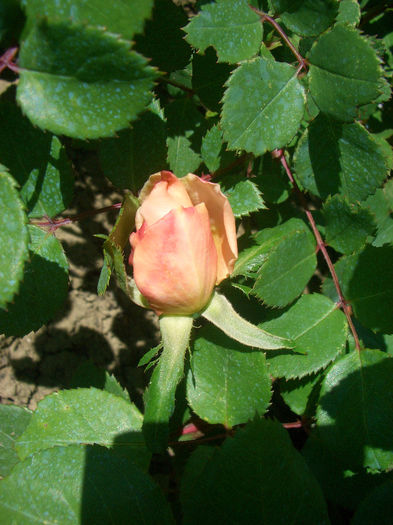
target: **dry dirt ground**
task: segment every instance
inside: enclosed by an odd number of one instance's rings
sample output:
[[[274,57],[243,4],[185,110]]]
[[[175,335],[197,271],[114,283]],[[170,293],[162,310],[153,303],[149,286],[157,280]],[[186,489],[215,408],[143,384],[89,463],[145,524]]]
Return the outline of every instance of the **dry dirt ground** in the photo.
[[[80,365],[88,361],[114,374],[123,386],[128,389],[133,399],[137,400],[146,382],[145,372],[137,367],[140,357],[158,341],[158,327],[155,315],[133,304],[113,281],[104,296],[98,296],[96,290],[102,262],[101,240],[93,235],[99,233],[108,233],[115,221],[117,210],[107,213],[97,215],[58,229],[56,235],[62,243],[70,265],[68,298],[62,308],[48,324],[22,338],[0,336],[0,402],[21,405],[34,409],[45,395],[61,388],[67,388],[73,375]],[[73,208],[64,212],[64,217],[95,208],[100,208],[121,201],[121,196],[102,175],[86,175],[77,175]]]

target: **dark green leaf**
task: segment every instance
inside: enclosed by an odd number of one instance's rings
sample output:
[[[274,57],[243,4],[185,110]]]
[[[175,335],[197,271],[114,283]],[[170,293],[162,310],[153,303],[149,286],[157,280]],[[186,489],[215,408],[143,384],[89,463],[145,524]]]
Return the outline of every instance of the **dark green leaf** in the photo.
[[[63,304],[67,294],[68,286],[68,265],[60,242],[52,235],[34,226],[29,226],[30,240],[30,258],[24,269],[24,276],[17,295],[14,299],[13,303],[8,306],[6,311],[0,310],[0,333],[7,335],[23,336],[31,331],[36,330],[53,317]]]
[[[147,111],[141,115],[137,121],[133,123],[132,129],[127,129],[120,132],[118,137],[106,139],[100,143],[99,150],[100,159],[104,174],[108,177],[115,186],[124,189],[129,189],[136,193],[150,175],[167,167],[166,160],[167,155],[166,138],[166,125],[162,117],[152,111]]]
[[[43,450],[18,464],[7,479],[2,481],[0,489],[0,510],[3,525],[32,525],[32,523],[58,523],[62,525],[80,525],[84,524],[105,525],[112,523],[119,525],[139,525],[172,524],[173,520],[168,505],[156,484],[128,458],[115,454],[103,447],[93,446],[71,445]]]
[[[393,246],[387,246],[379,248],[367,246],[361,253],[342,257],[335,265],[336,272],[345,298],[352,305],[355,315],[364,326],[373,330],[389,334],[393,333]],[[330,278],[324,284],[324,292],[334,300],[338,300],[336,291]]]
[[[393,480],[389,480],[376,488],[368,495],[358,508],[351,522],[351,525],[368,525],[374,522],[383,525],[390,525],[393,513]]]
[[[388,470],[393,468],[393,453],[391,445],[393,438],[393,420],[388,416],[393,410],[393,398],[391,394],[391,385],[393,370],[393,359],[385,353],[378,350],[364,350],[360,352],[352,352],[341,359],[330,369],[323,382],[317,414],[317,426],[320,437],[330,451],[339,456],[348,468],[354,470],[364,467],[381,470]]]
[[[228,143],[229,149],[243,149],[256,155],[261,155],[267,150],[271,150],[285,146],[297,132],[304,112],[305,99],[303,88],[297,78],[296,70],[288,64],[257,58],[252,61],[241,64],[233,73],[227,83],[227,89],[225,93],[222,115],[222,126],[224,133],[224,138]]]
[[[184,34],[181,30],[182,26],[187,23],[187,17],[182,7],[174,4],[172,0],[155,0],[152,16],[152,20],[147,21],[143,35],[137,35],[135,39],[136,50],[145,56],[151,59],[151,64],[159,68],[161,71],[170,72],[181,69],[186,66],[189,61],[191,53],[191,49],[184,39]]]
[[[294,352],[290,352],[281,350],[267,353],[270,373],[274,376],[290,378],[299,377],[316,372],[333,361],[344,348],[347,335],[347,325],[345,316],[330,299],[319,294],[303,295],[285,314],[278,318],[267,322],[261,326],[266,330],[282,337],[289,338],[295,342]],[[305,354],[295,354],[298,349]]]
[[[208,328],[198,332],[198,337],[195,342],[187,383],[187,396],[191,407],[198,416],[212,424],[220,423],[228,427],[247,422],[257,414],[264,414],[269,404],[271,396],[271,382],[267,367],[264,353],[259,350],[253,351],[242,346],[210,326]]]
[[[3,0],[0,4],[0,41],[1,47],[5,49],[10,46],[16,43],[20,32],[22,30],[24,22],[24,17],[21,9],[19,0]]]
[[[323,198],[338,192],[348,198],[351,202],[364,199],[371,194],[381,185],[387,174],[387,164],[380,146],[370,133],[360,123],[341,124],[328,117],[320,114],[311,124],[300,141],[294,158],[296,175],[305,189]]]
[[[269,254],[266,260],[262,265],[258,273],[258,277],[253,288],[252,293],[267,304],[271,306],[277,306],[281,307],[286,305],[293,301],[297,296],[301,294],[314,272],[316,267],[315,241],[313,236],[310,231],[294,231],[280,242]]]
[[[366,204],[375,216],[377,225],[377,234],[373,242],[373,246],[380,247],[386,244],[393,244],[393,181],[392,179],[387,182],[383,188],[377,190],[375,194],[371,196],[367,199]]]
[[[223,144],[222,143],[222,132],[216,124],[211,129],[207,131],[206,135],[202,138],[201,155],[203,160],[205,164],[211,173],[213,173],[219,168],[220,164],[220,155]]]
[[[0,477],[7,476],[14,466],[19,460],[18,456],[15,450],[15,441],[24,431],[29,422],[31,417],[31,413],[28,409],[14,405],[10,405],[0,404]]]
[[[329,524],[325,502],[319,486],[300,455],[292,445],[287,433],[278,422],[257,419],[238,431],[234,438],[228,438],[220,449],[216,449],[214,453],[207,454],[203,447],[198,448],[187,465],[183,481],[181,495],[185,525],[205,523],[207,515],[210,523],[240,523],[287,525],[296,516],[301,516],[301,523],[305,525]]]
[[[1,309],[6,307],[18,290],[20,282],[23,277],[23,268],[29,254],[28,249],[28,235],[26,225],[26,216],[23,208],[23,204],[16,189],[17,184],[13,178],[5,171],[4,167],[0,165],[0,241],[2,248],[0,251],[0,317],[5,314]]]
[[[17,98],[23,111],[34,124],[58,134],[63,134],[77,138],[95,138],[114,135],[115,131],[125,127],[146,107],[151,97],[150,93],[155,75],[154,70],[147,65],[146,59],[130,50],[130,42],[120,40],[117,36],[95,28],[63,23],[50,23],[44,20],[31,30],[21,47],[19,58],[20,72],[20,79],[17,90]]]
[[[337,0],[269,0],[274,11],[280,18],[288,28],[296,34],[309,37],[318,35],[329,27],[333,22],[336,16],[338,8],[338,4]]]
[[[136,406],[117,395],[95,388],[79,388],[75,390],[66,390],[49,395],[41,401],[33,415],[25,432],[19,437],[16,447],[20,458],[24,459],[28,456],[42,450],[56,446],[75,444],[97,444],[108,447],[117,448],[133,460],[138,465],[144,467],[148,464],[150,456],[145,447],[141,430],[143,418]]]
[[[300,416],[302,415],[313,416],[322,378],[322,373],[306,376],[300,379],[291,379],[287,380],[281,379],[279,382],[280,393],[286,403],[292,411]]]
[[[349,254],[362,248],[366,242],[367,236],[372,234],[375,229],[375,224],[373,215],[366,207],[355,204],[350,204],[345,197],[336,195],[326,201],[323,210],[326,223],[325,227],[326,237],[326,243],[341,253]]]
[[[0,128],[0,159],[9,168],[21,187],[21,195],[30,217],[53,217],[63,211],[70,203],[73,193],[73,177],[70,163],[59,139],[34,127],[15,105],[4,101],[0,106],[0,120],[2,124]]]
[[[217,63],[217,56],[213,48],[209,47],[206,51],[204,55],[194,54],[192,60],[192,88],[198,96],[203,104],[213,111],[220,112],[221,108],[221,102],[224,92],[224,85],[233,67],[227,64]]]
[[[338,24],[330,31],[322,35],[313,47],[309,57],[310,65],[310,91],[320,109],[324,112],[340,120],[351,121],[356,115],[357,107],[371,102],[377,98],[379,94],[382,71],[378,57],[373,47],[358,31],[342,24]]]
[[[290,187],[288,178],[281,164],[277,159],[273,159],[271,155],[267,152],[260,160],[259,164],[255,167],[257,176],[256,182],[261,189],[264,200],[269,203],[279,204],[287,200],[290,194]]]
[[[360,7],[357,0],[340,0],[338,14],[336,19],[337,23],[343,24],[347,24],[351,26],[357,26],[359,23],[361,14]]]
[[[262,26],[259,16],[251,10],[245,0],[218,0],[203,6],[200,12],[184,29],[187,34],[186,40],[193,46],[202,51],[212,45],[217,51],[219,62],[235,63],[253,57],[258,51],[263,37]]]
[[[136,2],[119,2],[109,3],[105,0],[89,0],[88,2],[71,0],[22,0],[25,5],[25,10],[31,24],[39,17],[44,16],[77,23],[87,24],[91,26],[103,27],[110,32],[119,34],[128,39],[132,38],[135,33],[142,32],[145,18],[149,17],[152,10],[153,0],[139,0]]]
[[[256,184],[249,180],[241,179],[240,181],[238,176],[230,177],[226,177],[221,185],[229,201],[235,217],[239,217],[247,215],[260,209],[267,209],[262,198],[261,193]]]

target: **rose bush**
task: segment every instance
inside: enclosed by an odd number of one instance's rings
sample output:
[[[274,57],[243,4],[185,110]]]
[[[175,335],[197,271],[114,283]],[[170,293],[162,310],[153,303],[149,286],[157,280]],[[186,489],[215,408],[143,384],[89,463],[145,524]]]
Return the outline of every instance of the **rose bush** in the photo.
[[[157,314],[189,315],[201,311],[207,304],[212,294],[214,287],[231,274],[237,257],[237,242],[234,216],[228,200],[221,191],[218,184],[205,181],[191,173],[179,180],[172,172],[162,171],[150,176],[140,193],[140,201],[141,205],[136,214],[136,232],[131,234],[130,241],[132,249],[130,257],[136,286]]]

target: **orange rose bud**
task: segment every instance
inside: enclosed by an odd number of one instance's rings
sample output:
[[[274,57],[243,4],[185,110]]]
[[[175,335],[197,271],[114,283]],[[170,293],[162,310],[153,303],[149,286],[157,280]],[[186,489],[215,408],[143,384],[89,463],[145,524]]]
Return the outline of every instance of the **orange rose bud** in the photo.
[[[213,292],[214,286],[231,274],[237,257],[237,242],[234,216],[228,201],[221,191],[218,184],[207,182],[192,174],[180,179],[167,170],[151,176],[142,189],[140,195],[141,205],[136,214],[136,232],[131,234],[130,240],[132,248],[130,262],[133,266],[134,280],[139,290],[158,314],[190,315],[200,311],[206,306]]]

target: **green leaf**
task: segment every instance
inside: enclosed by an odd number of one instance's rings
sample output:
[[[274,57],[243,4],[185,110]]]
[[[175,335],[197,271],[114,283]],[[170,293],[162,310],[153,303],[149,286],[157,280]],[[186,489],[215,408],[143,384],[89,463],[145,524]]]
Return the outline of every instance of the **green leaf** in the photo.
[[[349,254],[362,248],[366,242],[368,235],[372,235],[375,229],[375,223],[372,213],[365,207],[358,204],[350,204],[346,198],[338,195],[326,200],[323,210],[326,223],[325,227],[326,237],[326,242],[336,250],[342,253]]]
[[[4,314],[1,309],[6,307],[6,304],[10,302],[19,288],[20,282],[23,277],[23,268],[29,254],[28,249],[28,235],[26,225],[26,216],[24,212],[23,204],[16,189],[17,184],[13,178],[5,171],[4,167],[0,165],[0,241],[2,248],[0,251],[0,282],[2,283],[0,289],[0,318]]]
[[[327,29],[333,22],[336,16],[338,9],[338,0],[270,0],[271,7],[289,29],[299,35],[309,37],[318,35]]]
[[[78,367],[76,371],[73,375],[69,386],[71,389],[82,388],[87,388],[94,387],[105,391],[111,394],[117,395],[126,401],[131,403],[130,397],[126,389],[124,389],[117,380],[115,376],[108,373],[108,371],[97,367],[91,362],[87,361]]]
[[[116,394],[112,394],[106,391],[94,388],[82,388],[74,390],[66,390],[49,395],[41,401],[33,414],[27,429],[19,438],[16,446],[19,457],[23,459],[38,451],[57,446],[76,444],[96,444],[117,449],[132,459],[137,465],[144,467],[149,463],[150,455],[145,447],[141,430],[143,418],[136,406]]]
[[[147,445],[152,452],[161,452],[167,449],[169,433],[169,420],[174,411],[176,389],[183,375],[185,354],[188,347],[193,318],[184,316],[164,316],[160,317],[160,327],[163,343],[163,350],[158,364],[154,370],[150,384],[147,391],[143,431]]]
[[[21,9],[19,0],[3,0],[0,4],[0,40],[1,48],[5,50],[15,43],[19,36],[24,24],[24,17]]]
[[[214,125],[211,129],[207,131],[206,135],[202,138],[201,155],[203,160],[210,172],[210,173],[214,173],[220,166],[220,153],[223,145],[222,140],[222,132],[218,126],[219,125]]]
[[[59,139],[34,127],[15,105],[5,101],[0,104],[0,120],[3,124],[0,128],[0,158],[11,172],[21,187],[21,195],[30,217],[53,217],[63,211],[69,204],[73,195],[73,185],[74,181],[71,166],[64,149]]]
[[[279,336],[289,338],[294,341],[295,345],[292,353],[283,350],[276,352],[267,353],[270,373],[274,376],[290,378],[299,377],[316,372],[322,368],[324,368],[342,352],[345,346],[347,334],[347,325],[345,316],[330,299],[319,294],[303,295],[287,312],[278,318],[262,324],[262,328]],[[295,353],[301,351],[304,355]]]
[[[279,387],[280,393],[285,402],[294,413],[300,416],[305,415],[311,418],[314,414],[315,407],[319,392],[320,384],[322,380],[322,373],[302,377],[301,379],[279,380]]]
[[[0,404],[0,419],[1,423],[0,434],[0,477],[5,477],[19,461],[18,455],[15,450],[15,441],[24,431],[29,422],[31,417],[31,413],[28,409],[14,405],[10,405]]]
[[[0,332],[6,335],[23,336],[31,331],[36,330],[53,317],[63,304],[67,295],[68,285],[68,265],[60,242],[53,236],[35,226],[29,226],[30,242],[29,248],[30,252],[30,258],[24,269],[24,276],[17,295],[14,299],[13,303],[8,306],[6,311],[0,310]]]
[[[138,2],[116,2],[111,4],[103,0],[89,0],[89,2],[70,0],[22,0],[30,23],[32,23],[39,17],[55,18],[59,20],[85,24],[98,27],[104,27],[109,32],[119,34],[128,39],[132,38],[134,33],[142,32],[145,18],[150,16],[153,3],[153,0],[138,0]]]
[[[218,1],[204,5],[201,10],[184,29],[187,34],[186,39],[191,45],[203,52],[208,46],[213,46],[217,51],[219,62],[235,63],[252,57],[257,54],[262,41],[263,31],[259,16],[251,10],[245,0],[216,0]]]
[[[257,58],[252,61],[241,64],[233,73],[227,83],[227,89],[225,93],[222,115],[222,128],[224,132],[224,138],[228,143],[229,149],[243,149],[256,155],[261,155],[266,151],[285,146],[291,140],[298,130],[304,111],[305,100],[303,88],[297,78],[296,70],[288,64]]]
[[[92,27],[49,22],[44,19],[30,31],[27,38],[22,44],[19,55],[20,79],[17,90],[17,99],[28,118],[36,125],[55,133],[83,139],[111,136],[118,130],[127,126],[149,102],[151,97],[150,93],[155,75],[154,70],[148,66],[145,58],[130,50],[130,43],[119,39],[117,36]]]
[[[124,189],[129,189],[136,193],[150,175],[167,167],[166,159],[167,153],[166,138],[167,134],[165,121],[158,115],[151,111],[146,111],[133,124],[132,129],[121,130],[116,138],[109,138],[102,141],[99,146],[100,161],[104,173],[115,186]]]
[[[93,446],[71,445],[64,447],[54,447],[35,454],[16,466],[8,478],[2,481],[0,488],[0,511],[4,525],[32,525],[32,523],[58,523],[64,525],[80,525],[85,524],[104,525],[111,523],[118,525],[127,525],[131,522],[136,525],[172,524],[173,520],[167,503],[156,484],[128,458],[117,455],[103,447]]]
[[[393,397],[387,394],[391,391],[391,382],[393,371],[393,359],[385,353],[378,350],[364,350],[346,355],[333,366],[326,376],[322,386],[319,405],[317,412],[317,427],[320,438],[332,452],[344,461],[347,468],[354,470],[364,467],[381,470],[390,470],[393,466],[393,453],[391,445],[393,438],[393,423],[389,415],[393,410]]]
[[[347,121],[352,121],[356,114],[357,107],[373,101],[378,97],[380,90],[380,83],[382,72],[377,54],[369,42],[356,30],[345,25],[338,24],[331,30],[321,36],[311,50],[309,58],[310,66],[310,91],[317,104],[322,111],[340,120]]]
[[[315,241],[313,236],[309,230],[305,231],[295,231],[282,239],[269,254],[266,260],[262,265],[258,273],[258,277],[253,288],[252,294],[271,306],[277,306],[282,307],[290,303],[303,291],[315,270],[317,262],[315,248]]]
[[[168,135],[167,141],[168,153],[168,163],[171,170],[179,177],[184,176],[197,170],[202,161],[199,154],[201,146],[201,142],[204,131],[204,120],[201,114],[196,108],[194,104],[189,98],[183,97],[167,105],[165,109],[165,116],[167,117]]]
[[[300,455],[293,446],[286,431],[282,427],[280,423],[269,420],[257,419],[238,431],[234,438],[227,438],[222,447],[209,454],[201,446],[193,453],[186,468],[182,486],[181,498],[185,525],[205,523],[207,515],[210,523],[250,523],[257,524],[268,523],[280,525],[288,524],[288,519],[295,523],[293,516],[301,516],[301,523],[305,525],[329,524],[326,506],[321,489]]]
[[[365,204],[370,208],[376,219],[377,227],[377,234],[373,242],[373,246],[380,247],[386,244],[393,244],[393,181],[392,179],[387,182],[383,188],[377,190],[376,193],[368,198]]]
[[[228,427],[244,423],[250,420],[257,414],[263,415],[267,410],[271,396],[271,382],[267,367],[264,353],[260,351],[250,351],[211,327],[198,332],[198,337],[194,344],[190,369],[187,380],[187,397],[191,407],[198,416],[211,424],[220,423]]]
[[[357,254],[342,257],[334,266],[345,298],[351,304],[355,315],[364,326],[373,330],[389,334],[393,333],[393,268],[392,264],[393,252],[393,246],[378,247],[366,246],[364,250]],[[338,298],[332,281],[328,279],[324,284],[324,293],[337,302]]]
[[[159,68],[161,71],[170,72],[184,68],[188,64],[191,53],[191,49],[184,39],[184,34],[180,28],[187,22],[187,17],[182,7],[174,4],[171,0],[155,0],[152,16],[152,19],[147,21],[143,35],[137,35],[135,39],[135,44],[136,50],[145,56],[151,58],[151,64]]]
[[[381,147],[371,134],[360,123],[342,124],[330,118],[320,114],[310,125],[300,140],[294,158],[296,175],[303,187],[314,194],[323,198],[338,192],[348,198],[351,202],[364,199],[375,192],[387,175],[387,165]]]
[[[239,180],[239,175],[232,177],[226,177],[221,184],[221,186],[229,201],[235,217],[247,216],[252,212],[254,212],[260,209],[267,209],[263,201],[261,193],[256,184],[250,180]]]
[[[376,488],[370,493],[360,505],[352,519],[351,525],[369,525],[371,522],[388,525],[393,514],[393,480],[389,480]]]
[[[261,157],[254,169],[256,170],[258,187],[261,189],[264,200],[269,203],[280,204],[288,199],[291,190],[288,177],[286,174],[282,165],[268,153]]]
[[[195,53],[192,58],[192,88],[198,96],[202,103],[211,110],[219,113],[221,109],[221,102],[224,92],[224,85],[234,67],[224,63],[217,63],[217,56],[213,48],[208,47],[204,55]]]
[[[358,25],[360,21],[361,14],[360,7],[357,0],[341,0],[339,4],[338,14],[336,20],[337,23],[342,24],[347,24],[354,27]]]

